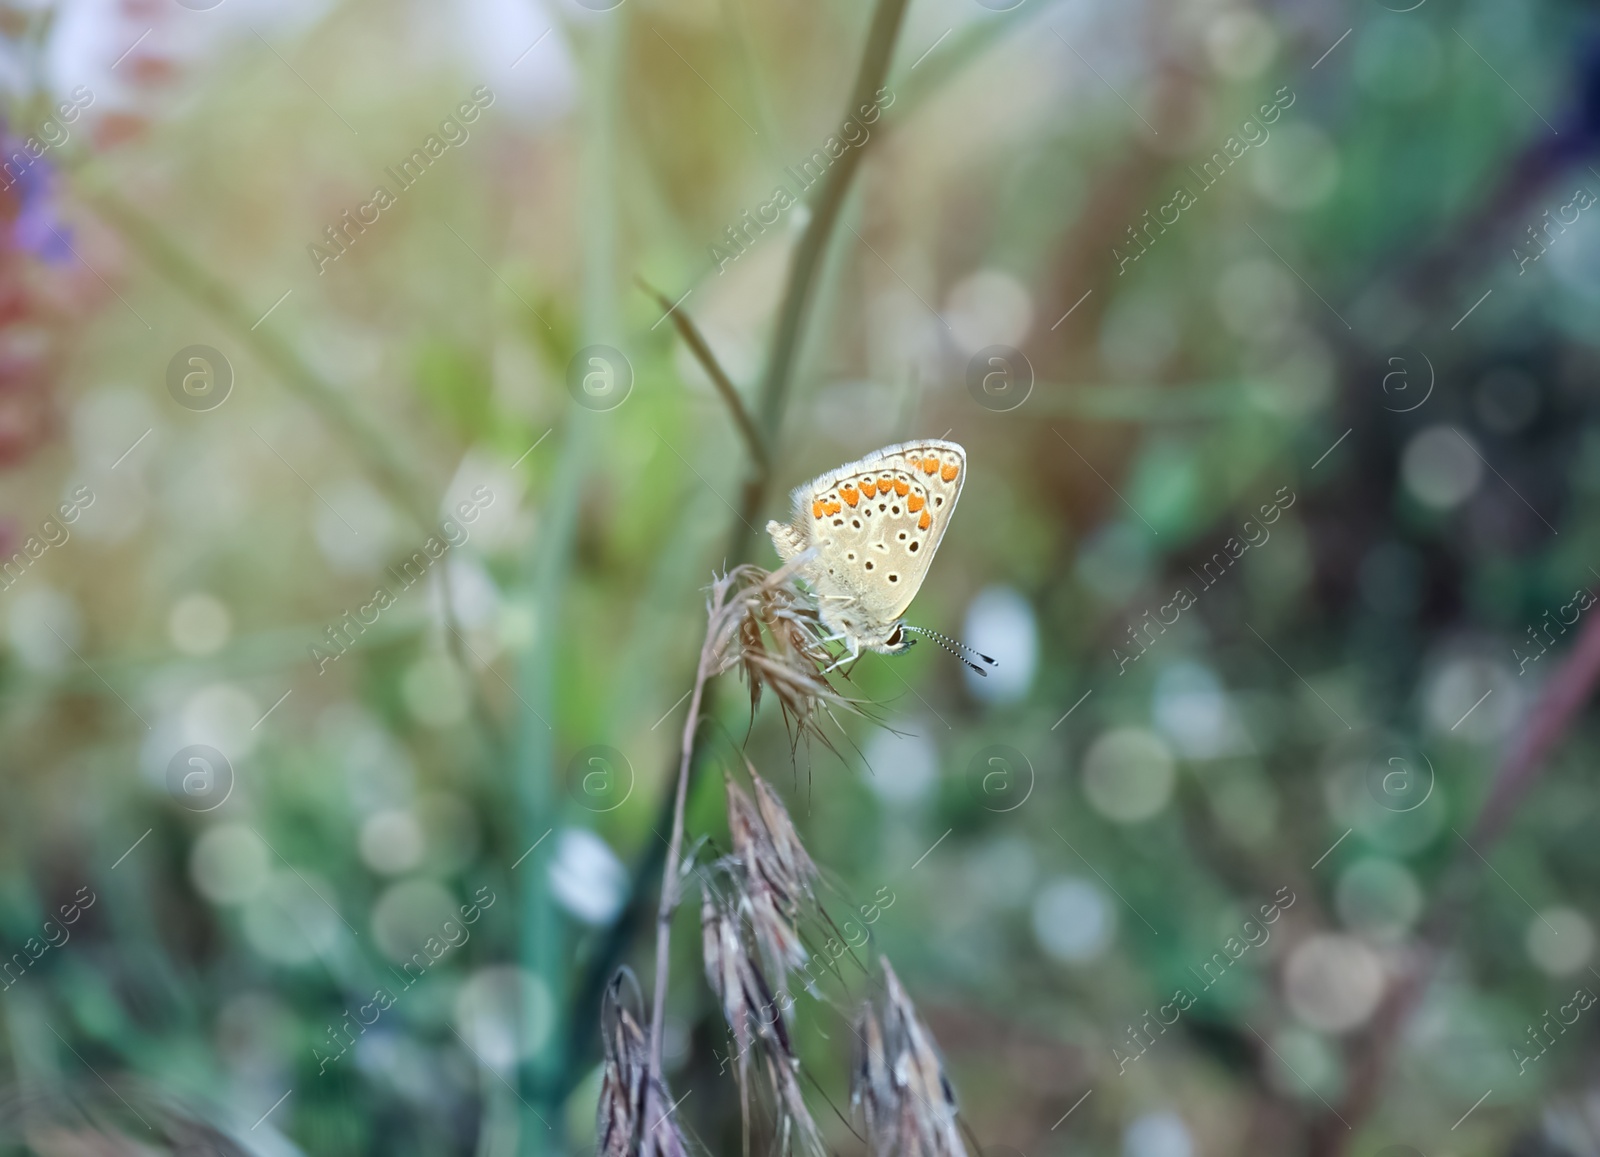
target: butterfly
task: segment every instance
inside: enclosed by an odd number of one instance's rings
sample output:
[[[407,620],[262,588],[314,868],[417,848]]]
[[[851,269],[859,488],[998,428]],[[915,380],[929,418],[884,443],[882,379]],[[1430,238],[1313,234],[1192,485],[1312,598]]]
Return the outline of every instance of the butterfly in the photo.
[[[798,571],[818,597],[819,618],[847,648],[835,666],[858,657],[864,648],[888,654],[902,653],[915,642],[907,632],[926,634],[981,674],[987,673],[954,649],[971,650],[936,632],[906,625],[901,617],[918,592],[948,526],[966,478],[966,452],[957,442],[930,440],[894,444],[816,478],[792,491],[793,515],[789,524],[770,521],[766,528],[781,559],[787,562],[809,552]],[[993,658],[977,656],[993,666]]]

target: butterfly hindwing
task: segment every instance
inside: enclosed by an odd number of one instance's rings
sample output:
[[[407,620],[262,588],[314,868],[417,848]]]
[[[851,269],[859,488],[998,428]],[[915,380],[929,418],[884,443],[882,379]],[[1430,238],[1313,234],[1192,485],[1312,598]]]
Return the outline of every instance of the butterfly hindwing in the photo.
[[[855,629],[854,615],[867,630],[886,627],[901,616],[920,588],[959,497],[965,474],[965,451],[953,442],[931,440],[893,445],[822,476],[795,492],[795,525],[806,545],[817,548],[817,561],[807,570],[820,596],[849,605],[850,629]]]

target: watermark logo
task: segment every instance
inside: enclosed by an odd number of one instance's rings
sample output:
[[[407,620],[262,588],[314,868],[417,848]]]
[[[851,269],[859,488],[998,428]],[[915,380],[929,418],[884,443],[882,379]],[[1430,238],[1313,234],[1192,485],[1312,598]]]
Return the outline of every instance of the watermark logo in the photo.
[[[1010,346],[992,345],[977,352],[969,362],[966,375],[969,392],[979,405],[994,412],[1005,412],[1017,409],[1028,400],[1034,386],[1034,372],[1030,362],[1020,351]]]
[[[1384,745],[1368,762],[1365,778],[1367,792],[1378,805],[1388,811],[1400,813],[1416,810],[1430,799],[1435,783],[1435,774],[1430,761],[1421,751],[1402,741]]]
[[[169,763],[166,774],[166,784],[169,794],[186,809],[198,813],[211,812],[221,807],[231,795],[236,780],[229,760],[214,747],[198,744],[188,746],[177,752]]]
[[[568,793],[585,810],[601,813],[617,810],[631,795],[635,785],[635,775],[627,758],[616,748],[605,745],[591,745],[577,752],[568,763],[566,782]]]
[[[579,405],[594,411],[611,411],[624,403],[631,392],[634,380],[634,373],[629,359],[615,347],[604,345],[592,345],[580,349],[569,362],[566,375],[569,392]]]
[[[1381,386],[1384,396],[1383,408],[1396,413],[1408,413],[1420,408],[1431,396],[1435,383],[1436,376],[1430,360],[1419,349],[1394,355],[1387,359],[1388,371],[1382,379]],[[1426,385],[1421,385],[1420,371],[1416,364],[1418,358],[1427,372]],[[1408,352],[1415,352],[1415,358],[1407,356]],[[1412,376],[1413,372],[1419,373],[1415,381]]]
[[[207,345],[195,344],[180,349],[169,362],[166,373],[166,383],[170,394],[179,405],[190,410],[203,412],[219,408],[230,396],[235,374],[230,362],[221,352]]]
[[[1016,748],[1001,743],[982,748],[969,762],[967,770],[967,784],[974,797],[985,810],[998,813],[1014,811],[1027,802],[1035,786],[1035,773],[1028,758]]]

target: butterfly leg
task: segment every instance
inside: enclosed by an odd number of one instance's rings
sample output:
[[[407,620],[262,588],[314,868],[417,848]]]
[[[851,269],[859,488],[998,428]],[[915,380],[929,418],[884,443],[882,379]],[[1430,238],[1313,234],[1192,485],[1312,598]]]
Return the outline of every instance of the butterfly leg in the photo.
[[[849,638],[847,650],[821,673],[825,674],[829,673],[846,663],[859,658],[861,653],[859,642],[853,638]]]

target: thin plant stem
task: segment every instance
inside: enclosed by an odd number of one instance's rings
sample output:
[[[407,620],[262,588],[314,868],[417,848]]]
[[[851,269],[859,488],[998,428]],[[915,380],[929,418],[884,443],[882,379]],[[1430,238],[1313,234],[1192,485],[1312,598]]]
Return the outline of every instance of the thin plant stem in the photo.
[[[762,387],[760,416],[766,444],[773,445],[780,431],[813,285],[845,197],[865,150],[849,149],[824,174],[818,193],[810,205],[811,216],[795,252]],[[886,75],[908,0],[879,0],[875,10],[857,79],[845,112],[846,119],[857,114],[861,107],[873,103]]]
[[[828,170],[812,207],[812,216],[796,249],[779,314],[779,328],[767,364],[760,395],[759,424],[763,444],[774,448],[786,406],[808,301],[837,222],[841,205],[864,150],[882,134],[875,134],[862,147],[849,150]],[[660,841],[651,841],[635,867],[630,886],[630,901],[591,958],[578,994],[574,1014],[591,1021],[607,981],[647,918],[648,882],[664,864]],[[878,0],[845,119],[870,102],[886,77],[906,6],[906,0]],[[752,528],[765,501],[773,473],[755,463],[743,491],[737,517],[731,525],[725,560],[743,560],[750,548]],[[685,798],[693,790],[698,751],[690,753],[687,783],[675,784],[672,794],[662,800],[655,828],[677,811],[676,798],[681,785]],[[715,687],[707,687],[700,712],[709,715]],[[583,1043],[593,1048],[593,1032],[583,1027]],[[563,1088],[575,1087],[577,1064]]]
[[[718,393],[728,408],[736,426],[744,440],[752,462],[760,473],[765,474],[770,471],[770,460],[767,447],[737,388],[728,376],[696,325],[683,309],[675,307],[671,300],[639,278],[639,286],[667,310],[680,336],[710,378]]]
[[[657,918],[657,937],[648,1080],[650,1089],[661,1078],[662,1042],[669,971],[671,921],[681,895],[680,865],[686,803],[697,728],[701,715],[702,702],[714,651],[713,641],[709,631],[702,647],[691,695],[689,711],[681,736],[679,765],[674,793],[672,825],[666,855]]]

